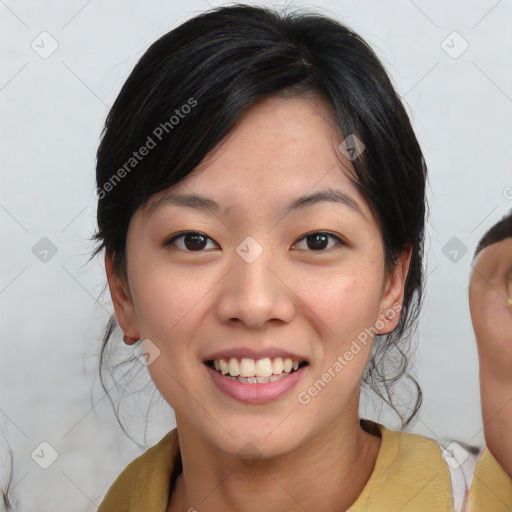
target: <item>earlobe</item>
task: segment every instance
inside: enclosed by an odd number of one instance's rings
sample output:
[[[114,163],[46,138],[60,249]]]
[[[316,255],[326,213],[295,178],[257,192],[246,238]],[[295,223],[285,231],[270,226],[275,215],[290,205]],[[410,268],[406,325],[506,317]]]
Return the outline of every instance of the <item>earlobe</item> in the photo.
[[[387,334],[393,331],[398,324],[403,302],[405,284],[409,269],[412,252],[412,247],[409,243],[406,248],[401,252],[391,276],[387,278],[381,302],[381,306],[379,314],[379,319],[375,325],[379,334]]]
[[[124,334],[124,339],[126,344],[133,344],[140,338],[140,334],[138,330],[136,313],[127,282],[126,285],[121,278],[114,270],[114,261],[115,253],[110,253],[105,250],[105,267],[110,291],[117,321]]]

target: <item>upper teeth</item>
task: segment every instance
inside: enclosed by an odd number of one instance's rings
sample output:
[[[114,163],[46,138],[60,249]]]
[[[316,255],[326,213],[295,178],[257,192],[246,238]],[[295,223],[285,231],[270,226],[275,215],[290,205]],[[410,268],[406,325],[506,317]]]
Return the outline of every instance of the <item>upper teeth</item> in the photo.
[[[215,369],[223,374],[229,373],[231,376],[252,377],[269,377],[272,375],[278,375],[284,372],[290,373],[292,369],[297,370],[299,365],[299,361],[294,361],[290,358],[267,358],[256,360],[248,358],[244,358],[238,359],[233,357],[228,359],[224,359],[214,360]]]

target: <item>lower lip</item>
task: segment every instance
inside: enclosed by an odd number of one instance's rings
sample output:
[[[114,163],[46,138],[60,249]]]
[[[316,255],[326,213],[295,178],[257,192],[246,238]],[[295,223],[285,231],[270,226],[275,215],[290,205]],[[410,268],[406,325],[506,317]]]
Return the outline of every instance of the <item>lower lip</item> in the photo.
[[[208,366],[204,365],[216,386],[222,391],[231,397],[240,401],[254,404],[270,402],[276,400],[298,384],[301,379],[306,367],[303,367],[287,376],[273,382],[265,383],[243,383],[230,379],[214,370]]]

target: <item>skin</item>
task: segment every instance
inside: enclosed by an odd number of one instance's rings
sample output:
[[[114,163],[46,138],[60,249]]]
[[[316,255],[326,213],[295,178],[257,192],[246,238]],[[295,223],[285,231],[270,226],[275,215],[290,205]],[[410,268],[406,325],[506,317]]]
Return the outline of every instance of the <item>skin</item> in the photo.
[[[507,299],[512,297],[512,238],[508,238],[500,242],[492,244],[481,251],[475,260],[470,280],[469,293],[470,312],[478,347],[480,371],[480,384],[485,441],[489,450],[508,474],[512,476],[512,438],[510,434],[512,427],[512,307],[507,303]]]
[[[340,512],[355,502],[373,471],[382,439],[361,429],[358,417],[360,380],[370,356],[372,338],[308,405],[299,404],[297,394],[309,388],[348,349],[359,333],[381,321],[379,335],[394,330],[400,315],[387,320],[384,315],[401,302],[410,259],[410,247],[402,253],[393,275],[385,277],[381,231],[369,207],[346,174],[354,169],[337,147],[343,139],[336,130],[330,104],[315,96],[295,99],[267,98],[252,107],[233,132],[196,173],[174,187],[172,192],[195,193],[215,199],[228,211],[216,213],[179,206],[162,206],[150,213],[150,205],[166,192],[158,193],[132,216],[127,235],[127,284],[112,272],[112,255],[106,253],[106,268],[117,319],[125,334],[141,340],[148,338],[160,349],[160,355],[147,367],[156,386],[175,412],[184,469],[167,510],[260,511],[263,495],[266,510]],[[214,385],[201,360],[215,351],[235,347],[277,347],[303,355],[310,362],[298,386],[272,403],[244,404],[224,394]],[[341,204],[325,201],[285,216],[280,212],[292,199],[328,186],[347,192],[358,204],[364,216]],[[199,231],[209,237],[201,253],[186,246],[183,237],[171,247],[163,243],[182,230]],[[235,250],[248,235],[254,238],[264,250],[256,260],[248,264]],[[341,237],[345,245],[331,239],[319,250],[303,236],[324,230]],[[253,443],[258,461],[248,467],[236,454],[248,443]]]

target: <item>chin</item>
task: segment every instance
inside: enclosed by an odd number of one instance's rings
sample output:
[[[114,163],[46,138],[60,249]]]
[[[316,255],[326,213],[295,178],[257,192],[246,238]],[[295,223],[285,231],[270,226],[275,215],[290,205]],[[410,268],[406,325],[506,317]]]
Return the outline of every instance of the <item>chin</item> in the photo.
[[[219,425],[214,434],[210,432],[208,436],[215,447],[219,450],[229,455],[243,460],[247,459],[255,461],[261,459],[267,459],[282,456],[295,450],[301,444],[301,433],[295,428],[297,424],[295,419],[291,429],[286,423],[286,414],[281,416],[270,424],[257,424],[253,418],[242,420],[238,417],[230,421],[223,422],[223,428]]]

